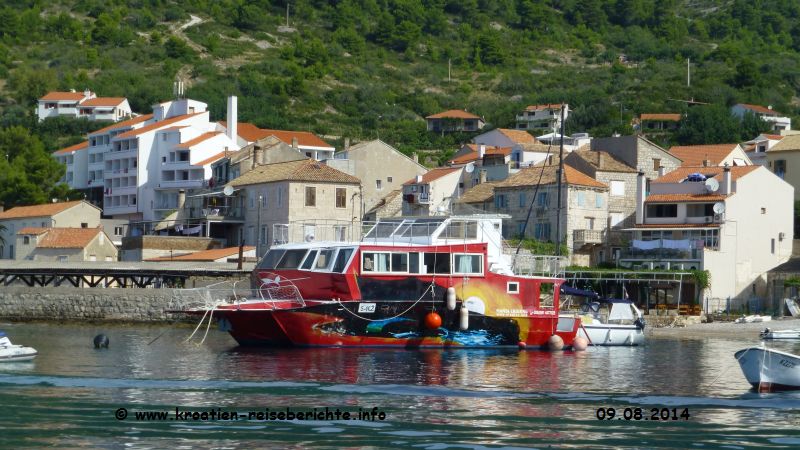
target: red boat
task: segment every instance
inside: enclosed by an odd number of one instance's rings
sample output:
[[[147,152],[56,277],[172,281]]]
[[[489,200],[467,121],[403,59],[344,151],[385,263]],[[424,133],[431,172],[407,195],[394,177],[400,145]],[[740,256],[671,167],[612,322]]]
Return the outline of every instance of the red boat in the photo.
[[[221,328],[228,331],[240,345],[291,346],[365,346],[410,348],[433,347],[540,347],[560,342],[570,347],[580,327],[580,318],[559,315],[559,289],[564,280],[556,277],[515,275],[511,269],[511,257],[503,254],[501,228],[502,220],[496,216],[466,216],[382,220],[369,226],[359,242],[308,242],[273,246],[258,264],[251,276],[252,298],[232,298],[190,311],[219,319]]]

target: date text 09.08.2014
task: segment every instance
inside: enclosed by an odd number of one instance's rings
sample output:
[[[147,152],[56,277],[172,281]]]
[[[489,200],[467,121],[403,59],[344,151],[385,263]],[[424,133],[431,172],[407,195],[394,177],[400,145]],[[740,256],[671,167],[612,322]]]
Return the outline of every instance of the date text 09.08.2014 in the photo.
[[[616,409],[612,407],[605,407],[596,409],[596,418],[599,420],[658,421],[667,421],[690,420],[689,408],[654,408],[646,409],[635,407],[627,407],[623,409]]]

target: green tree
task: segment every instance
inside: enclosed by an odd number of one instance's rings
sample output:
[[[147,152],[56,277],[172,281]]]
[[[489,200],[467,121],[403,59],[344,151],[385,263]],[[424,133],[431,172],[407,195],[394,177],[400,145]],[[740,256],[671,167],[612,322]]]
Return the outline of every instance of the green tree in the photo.
[[[44,148],[42,142],[27,129],[19,126],[16,126],[0,130],[0,154],[5,156],[0,164],[0,199],[6,207],[45,203],[51,199],[54,193],[64,192],[63,186],[58,188],[58,181],[64,174],[65,168],[56,161]]]
[[[750,111],[748,111],[743,115],[740,129],[741,131],[739,141],[745,141],[753,139],[759,135],[770,130],[771,129],[771,125]]]
[[[720,105],[711,105],[707,106],[696,106],[689,108],[686,116],[680,122],[676,138],[680,144],[685,145],[716,144],[736,142],[740,140],[740,124],[738,119],[732,115],[727,107]]]

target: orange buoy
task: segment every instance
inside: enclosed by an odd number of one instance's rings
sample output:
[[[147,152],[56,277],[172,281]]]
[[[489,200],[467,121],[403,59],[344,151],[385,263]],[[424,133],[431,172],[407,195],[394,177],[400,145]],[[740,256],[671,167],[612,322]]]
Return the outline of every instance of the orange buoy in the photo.
[[[573,343],[572,346],[575,351],[585,351],[588,347],[588,341],[585,337],[578,336],[573,339]]]
[[[527,347],[527,343],[524,341],[519,341],[518,344],[518,348],[521,350],[525,350]]]
[[[442,326],[442,318],[438,313],[434,312],[429,312],[425,317],[424,322],[427,329],[431,330],[435,330]]]

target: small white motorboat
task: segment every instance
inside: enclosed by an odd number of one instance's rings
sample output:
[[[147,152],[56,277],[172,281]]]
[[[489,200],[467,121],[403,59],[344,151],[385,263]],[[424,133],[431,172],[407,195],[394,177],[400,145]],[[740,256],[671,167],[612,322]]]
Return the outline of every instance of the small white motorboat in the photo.
[[[776,330],[770,330],[769,328],[765,328],[761,333],[760,331],[760,337],[763,339],[800,339],[800,329]]]
[[[565,286],[561,287],[562,294],[586,297],[593,300],[583,305],[579,314],[582,324],[577,336],[587,337],[592,345],[613,346],[634,346],[643,344],[645,337],[644,333],[645,323],[642,313],[630,299],[600,299],[596,293],[589,291],[585,291]]]
[[[789,353],[762,347],[751,347],[736,352],[734,356],[738,361],[746,379],[752,386],[760,392],[766,392],[778,390],[793,390],[800,389],[800,356]]]
[[[12,344],[10,340],[4,332],[0,331],[0,362],[6,362],[29,361],[36,357],[38,353],[34,348],[25,346]]]
[[[785,298],[784,301],[792,317],[800,317],[800,306],[798,306],[797,299],[789,298]]]

